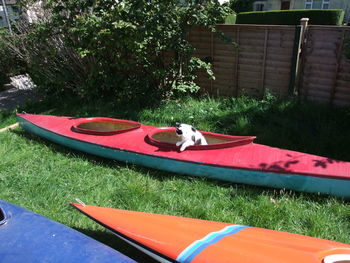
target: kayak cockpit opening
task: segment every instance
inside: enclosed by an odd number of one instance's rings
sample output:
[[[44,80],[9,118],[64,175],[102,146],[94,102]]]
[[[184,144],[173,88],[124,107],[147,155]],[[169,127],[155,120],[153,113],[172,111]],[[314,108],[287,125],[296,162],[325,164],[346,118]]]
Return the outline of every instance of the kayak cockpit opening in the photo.
[[[137,129],[141,127],[141,123],[136,122],[132,121],[115,119],[98,117],[88,118],[78,119],[72,127],[73,131],[81,133],[97,135],[111,135],[125,132]]]
[[[334,255],[330,255],[326,256],[323,260],[323,263],[350,263],[350,254],[332,254]]]
[[[341,248],[333,248],[329,250],[325,251],[322,251],[319,255],[320,260],[322,260],[322,263],[350,263],[350,249],[348,248],[343,248],[339,247]]]
[[[187,149],[194,149],[198,150],[211,149],[217,149],[238,146],[248,144],[253,142],[253,140],[257,137],[253,136],[235,136],[219,134],[207,132],[201,132],[207,141],[208,145],[196,145],[188,147]],[[171,127],[162,127],[160,128],[155,128],[152,132],[148,134],[147,138],[149,143],[159,147],[172,147],[170,148],[176,147],[176,143],[181,139],[175,134],[175,128]]]
[[[7,222],[7,217],[5,211],[4,212],[3,208],[0,207],[0,226],[1,226]]]

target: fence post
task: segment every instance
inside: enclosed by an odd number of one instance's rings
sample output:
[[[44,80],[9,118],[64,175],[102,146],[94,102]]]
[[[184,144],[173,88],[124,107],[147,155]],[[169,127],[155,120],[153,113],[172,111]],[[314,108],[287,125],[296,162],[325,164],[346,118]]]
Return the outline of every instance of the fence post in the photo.
[[[309,18],[303,18],[300,20],[301,26],[301,28],[299,45],[297,57],[296,70],[295,69],[296,75],[296,82],[295,80],[296,85],[295,89],[299,95],[300,92],[302,88],[302,80],[301,76],[303,69],[304,60],[305,56],[306,48],[307,37],[306,39],[307,34]]]
[[[267,27],[265,27],[265,32],[264,45],[264,49],[262,65],[261,82],[261,98],[263,98],[265,94],[265,80],[266,64],[266,60],[268,44],[268,40],[269,28]]]
[[[296,93],[296,81],[297,73],[299,58],[300,49],[301,33],[301,27],[300,25],[296,25],[295,27],[294,40],[293,50],[292,54],[291,63],[290,76],[288,94],[291,95],[292,95]]]
[[[304,44],[305,36],[306,31],[308,26],[309,18],[303,18],[300,20],[301,26],[301,39],[303,40],[303,44]]]
[[[235,67],[234,71],[235,83],[234,88],[235,86],[234,97],[238,97],[239,93],[239,83],[238,79],[239,61],[239,52],[240,34],[240,28],[238,25],[236,28],[235,41],[237,45],[235,51]]]
[[[341,64],[342,53],[344,42],[345,34],[346,32],[344,28],[343,27],[341,34],[341,39],[339,44],[338,42],[338,46],[336,52],[336,58],[335,73],[333,77],[333,82],[332,89],[330,93],[330,104],[333,105],[334,103],[334,99],[337,86],[337,82]]]
[[[214,57],[214,34],[211,30],[210,43],[210,56],[213,62],[212,63],[212,70],[213,72],[215,71],[214,60],[215,62]],[[214,80],[210,79],[210,92],[212,95],[214,87],[213,88],[214,83],[213,85],[213,81]],[[218,92],[218,90],[216,91]],[[218,95],[220,94],[216,94]]]

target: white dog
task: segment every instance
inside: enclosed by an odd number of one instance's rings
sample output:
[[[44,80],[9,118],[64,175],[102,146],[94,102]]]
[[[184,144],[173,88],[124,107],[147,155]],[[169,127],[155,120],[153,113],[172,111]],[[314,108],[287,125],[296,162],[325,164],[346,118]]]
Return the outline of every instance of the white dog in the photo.
[[[178,142],[177,141],[176,146],[180,146],[181,145],[180,151],[184,151],[188,146],[195,145],[206,145],[208,144],[206,140],[203,135],[192,126],[187,124],[184,124],[176,123],[176,133],[181,139],[182,140]]]

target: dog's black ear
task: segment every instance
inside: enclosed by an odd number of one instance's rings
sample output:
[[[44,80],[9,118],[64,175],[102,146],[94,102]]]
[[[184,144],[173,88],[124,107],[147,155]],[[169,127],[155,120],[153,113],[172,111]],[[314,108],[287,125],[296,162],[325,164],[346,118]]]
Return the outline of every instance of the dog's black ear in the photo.
[[[180,123],[176,122],[175,126],[178,127],[180,126]]]
[[[196,132],[196,129],[193,127],[191,127],[191,130],[194,132]]]

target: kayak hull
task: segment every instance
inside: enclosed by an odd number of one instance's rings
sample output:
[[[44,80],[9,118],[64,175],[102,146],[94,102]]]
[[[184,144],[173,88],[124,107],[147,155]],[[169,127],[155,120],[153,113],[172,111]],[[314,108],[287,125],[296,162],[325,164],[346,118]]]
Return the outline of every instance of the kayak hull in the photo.
[[[262,263],[297,262],[320,263],[327,257],[342,254],[350,255],[350,245],[306,236],[271,230],[240,225],[232,225],[227,223],[180,217],[156,214],[100,207],[81,204],[72,204],[76,209],[110,230],[119,237],[162,262],[182,262],[189,263],[218,262],[257,262]]]
[[[9,263],[14,262],[97,262],[118,262],[129,263],[136,262],[107,246],[79,232],[30,211],[4,201],[0,201],[0,235],[2,240],[0,243],[0,261]]]
[[[77,150],[102,157],[149,167],[176,173],[187,174],[194,176],[204,177],[237,183],[247,184],[292,190],[304,192],[327,194],[350,199],[350,164],[346,162],[333,161],[335,165],[343,165],[338,173],[328,174],[326,170],[322,175],[323,171],[313,174],[310,169],[306,172],[295,170],[269,169],[262,169],[252,168],[245,166],[222,164],[218,161],[210,163],[210,161],[202,161],[202,157],[198,157],[197,160],[193,160],[189,157],[181,159],[183,153],[179,153],[171,149],[166,149],[160,150],[156,147],[148,144],[146,139],[140,142],[136,149],[130,149],[126,147],[111,146],[107,143],[101,144],[98,143],[98,136],[94,137],[95,141],[89,141],[90,137],[79,138],[74,134],[70,133],[66,134],[53,131],[30,121],[26,115],[17,115],[20,125],[27,131],[54,142]],[[236,149],[252,148],[250,155],[254,154],[254,147],[268,147],[268,149],[280,149],[250,143],[250,145],[237,146]],[[310,162],[317,157],[301,153],[293,152],[293,154],[301,154],[310,158]],[[150,149],[155,148],[154,151],[143,152],[143,144]],[[212,154],[211,151],[220,151],[220,150],[203,150],[203,155],[207,154]],[[227,152],[226,156],[231,154],[230,149],[221,149]],[[130,140],[133,140],[132,134],[138,131],[130,131]],[[149,126],[142,126],[143,130],[147,130]],[[145,132],[143,137],[147,138],[147,133]],[[191,153],[197,154],[198,150]],[[124,135],[123,139],[124,141],[127,135]],[[271,156],[275,153],[271,150]],[[173,154],[169,157],[167,154]],[[114,137],[110,136],[114,141]]]

